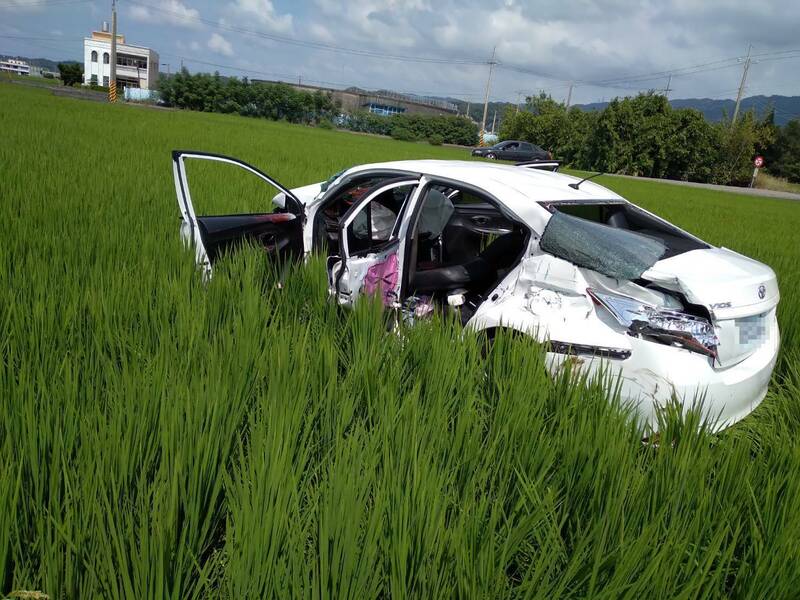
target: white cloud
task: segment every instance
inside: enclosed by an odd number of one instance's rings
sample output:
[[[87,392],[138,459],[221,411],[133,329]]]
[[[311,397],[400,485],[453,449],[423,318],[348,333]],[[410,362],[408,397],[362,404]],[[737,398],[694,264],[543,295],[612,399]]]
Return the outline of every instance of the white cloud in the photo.
[[[200,24],[197,19],[200,17],[199,11],[186,5],[180,0],[161,0],[159,9],[151,9],[142,5],[134,5],[128,9],[128,13],[132,20],[144,23],[157,24],[165,23],[179,27],[194,28],[198,28]]]
[[[0,11],[6,10],[13,11],[26,11],[30,12],[41,11],[44,7],[41,0],[8,0],[0,4]]]
[[[232,8],[233,15],[251,20],[275,33],[291,33],[293,30],[293,17],[290,13],[282,14],[278,14],[271,0],[236,0]]]
[[[191,51],[196,54],[201,50],[203,46],[197,41],[193,40],[188,43],[178,38],[175,42],[175,46],[179,51],[184,52]]]
[[[312,36],[316,39],[327,43],[331,43],[335,41],[335,39],[331,32],[321,23],[311,23],[308,29]]]
[[[208,42],[208,48],[217,53],[229,57],[234,56],[233,46],[225,38],[217,33],[212,33],[212,34]]]

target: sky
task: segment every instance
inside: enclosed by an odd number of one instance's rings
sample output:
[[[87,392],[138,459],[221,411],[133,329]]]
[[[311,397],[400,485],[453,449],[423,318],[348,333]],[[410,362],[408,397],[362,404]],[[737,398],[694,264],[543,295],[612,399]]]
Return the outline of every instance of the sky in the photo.
[[[729,1],[725,0],[578,0],[527,2],[519,0],[305,0],[118,0],[118,28],[129,43],[151,47],[159,53],[163,71],[176,71],[182,63],[192,72],[202,71],[264,79],[300,81],[332,87],[354,86],[428,95],[450,96],[482,103],[493,49],[496,61],[491,86],[491,100],[517,101],[526,95],[543,91],[564,101],[572,85],[571,103],[602,101],[651,89],[664,90],[669,84],[671,98],[735,98],[749,45],[753,56],[744,95],[800,95],[800,0]],[[111,0],[0,0],[0,53],[55,59],[82,59],[82,39],[110,18]]]

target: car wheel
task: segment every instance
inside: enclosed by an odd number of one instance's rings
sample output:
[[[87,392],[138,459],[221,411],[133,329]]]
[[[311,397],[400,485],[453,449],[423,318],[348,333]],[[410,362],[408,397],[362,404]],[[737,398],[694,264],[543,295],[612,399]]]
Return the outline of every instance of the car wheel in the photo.
[[[488,153],[486,156],[487,159],[494,160],[496,159],[496,155],[493,153]]]

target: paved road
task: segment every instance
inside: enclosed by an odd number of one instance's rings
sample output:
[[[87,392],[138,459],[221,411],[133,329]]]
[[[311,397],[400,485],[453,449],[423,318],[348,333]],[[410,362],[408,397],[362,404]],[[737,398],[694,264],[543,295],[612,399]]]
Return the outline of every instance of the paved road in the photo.
[[[51,89],[53,94],[59,96],[64,96],[78,99],[89,100],[99,102],[108,102],[108,97],[107,93],[83,88],[65,87],[55,87]]]
[[[674,185],[693,187],[739,194],[744,195],[774,198],[785,199],[800,201],[800,194],[796,193],[768,190],[756,188],[748,188],[701,183],[681,181],[665,179],[638,177],[623,175],[608,175],[610,176],[636,180],[644,180]]]

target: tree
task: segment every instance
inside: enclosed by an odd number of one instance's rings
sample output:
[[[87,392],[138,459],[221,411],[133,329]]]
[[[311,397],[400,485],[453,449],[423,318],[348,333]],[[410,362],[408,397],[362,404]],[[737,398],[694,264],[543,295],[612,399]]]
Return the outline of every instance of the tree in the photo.
[[[663,142],[667,150],[666,169],[662,176],[671,179],[686,181],[708,181],[711,177],[714,167],[716,156],[714,149],[716,140],[715,132],[711,124],[706,121],[701,113],[694,109],[680,109],[671,111],[669,130]]]
[[[753,111],[747,111],[735,124],[725,121],[715,124],[716,140],[714,145],[716,149],[716,158],[714,162],[714,171],[710,179],[710,183],[737,185],[747,185],[752,177],[753,165],[753,160],[758,148],[765,146],[764,139],[768,132],[757,119]]]
[[[71,86],[83,83],[83,67],[78,63],[59,63],[58,67],[63,85]]]
[[[770,145],[765,153],[766,165],[769,172],[777,176],[785,178],[793,182],[800,183],[800,119],[794,119],[778,131],[775,141]]]

